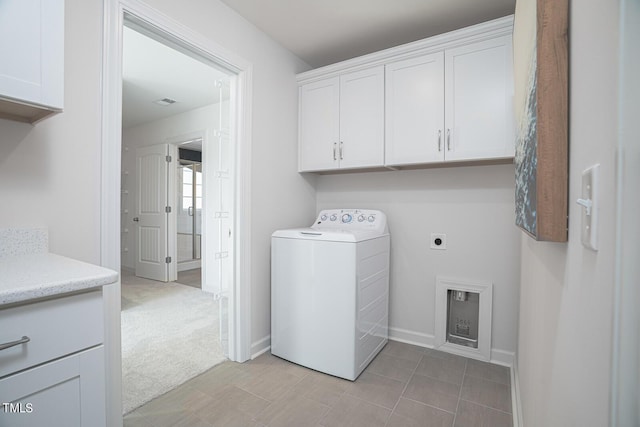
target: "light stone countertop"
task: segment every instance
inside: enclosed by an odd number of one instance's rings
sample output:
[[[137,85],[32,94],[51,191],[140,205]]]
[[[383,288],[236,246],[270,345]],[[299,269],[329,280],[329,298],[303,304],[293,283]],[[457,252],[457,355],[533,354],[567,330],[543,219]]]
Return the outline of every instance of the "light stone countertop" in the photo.
[[[47,252],[0,257],[0,309],[4,305],[19,303],[27,303],[31,300],[43,298],[97,288],[117,281],[118,273],[112,270]]]

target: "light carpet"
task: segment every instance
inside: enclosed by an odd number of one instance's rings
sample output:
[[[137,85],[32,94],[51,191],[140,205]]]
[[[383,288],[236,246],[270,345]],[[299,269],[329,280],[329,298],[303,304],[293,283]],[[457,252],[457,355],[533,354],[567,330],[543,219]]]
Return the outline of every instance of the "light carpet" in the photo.
[[[123,409],[125,414],[174,388],[226,359],[219,341],[219,313],[218,302],[210,295],[195,288],[174,283],[163,283],[139,278],[123,272],[122,279],[122,310],[121,315],[122,329]]]

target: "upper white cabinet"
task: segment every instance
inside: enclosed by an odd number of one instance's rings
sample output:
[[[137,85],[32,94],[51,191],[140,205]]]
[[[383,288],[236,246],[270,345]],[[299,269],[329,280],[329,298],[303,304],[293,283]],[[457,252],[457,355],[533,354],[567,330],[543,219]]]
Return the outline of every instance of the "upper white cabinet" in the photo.
[[[338,169],[376,167],[384,165],[384,66],[378,66],[325,79],[302,85],[299,92],[299,171],[318,171]]]
[[[386,151],[385,164],[391,166],[449,161],[479,160],[514,157],[514,135],[512,106],[513,88],[512,75],[511,36],[504,36],[388,64],[386,68]]]
[[[445,51],[445,134],[446,142],[445,161],[455,161],[514,157],[515,147],[513,99],[512,39],[510,35],[467,45]]]
[[[300,86],[299,171],[321,171],[385,166],[390,168],[424,164],[513,158],[515,149],[513,104],[512,35],[513,17],[510,16],[339,63],[297,75]]]
[[[392,63],[386,66],[386,131],[385,163],[389,165],[415,164],[443,161],[444,104],[445,100],[444,79],[444,56],[443,51]]]
[[[34,122],[63,109],[64,74],[64,0],[1,0],[0,8],[0,118],[29,122]]]
[[[300,87],[299,92],[299,171],[322,170],[338,168],[337,145],[339,141],[339,124],[340,120],[339,103],[340,98],[339,93],[340,77],[335,77],[309,84]]]

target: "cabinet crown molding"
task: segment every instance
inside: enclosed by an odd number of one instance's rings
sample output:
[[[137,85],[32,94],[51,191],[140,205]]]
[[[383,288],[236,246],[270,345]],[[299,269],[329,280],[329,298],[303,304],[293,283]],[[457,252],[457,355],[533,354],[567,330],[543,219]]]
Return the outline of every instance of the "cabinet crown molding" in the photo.
[[[383,65],[389,62],[413,57],[462,45],[470,41],[480,41],[484,39],[489,39],[504,35],[512,35],[514,15],[507,16],[416,41],[383,50],[297,74],[296,78],[299,85],[310,83],[318,80],[340,75],[346,72],[351,72],[377,65]]]

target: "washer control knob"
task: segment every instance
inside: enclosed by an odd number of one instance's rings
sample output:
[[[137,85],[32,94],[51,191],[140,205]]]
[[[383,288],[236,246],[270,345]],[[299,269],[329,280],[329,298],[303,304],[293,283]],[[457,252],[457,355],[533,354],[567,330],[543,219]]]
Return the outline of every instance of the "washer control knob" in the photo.
[[[351,214],[343,214],[341,218],[342,223],[349,223],[351,222],[353,218]]]
[[[326,214],[322,214],[324,215],[321,215],[321,219],[322,221],[326,221],[328,217]]]
[[[375,216],[371,215],[367,218],[368,222],[374,222],[375,220]]]
[[[359,215],[358,217],[358,221],[361,222],[363,222],[365,220],[365,216],[363,215]]]
[[[331,221],[335,221],[337,220],[337,216],[336,214],[332,214],[330,218]]]

